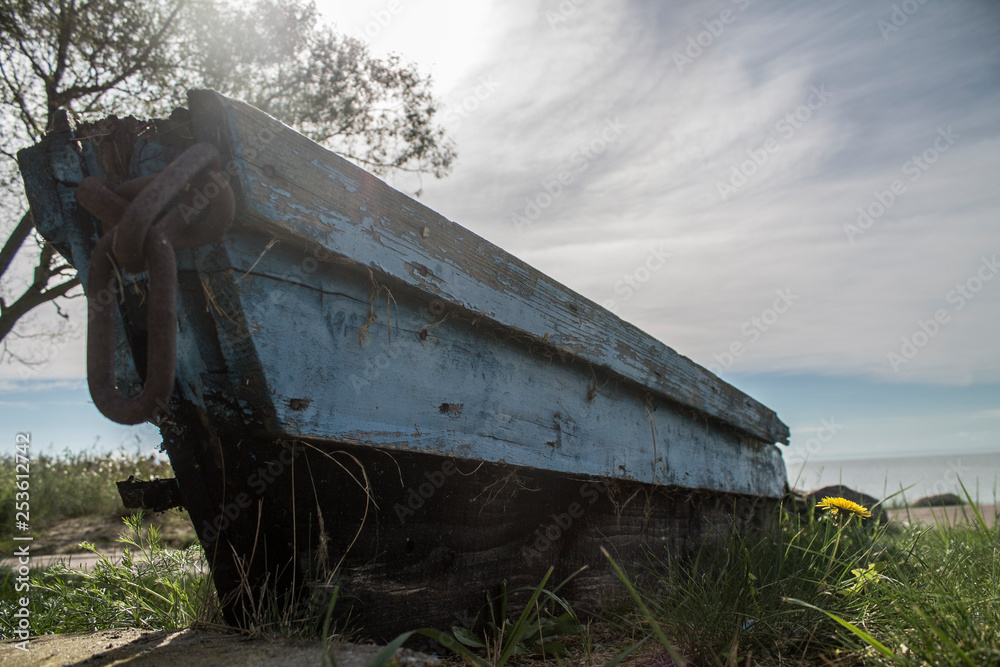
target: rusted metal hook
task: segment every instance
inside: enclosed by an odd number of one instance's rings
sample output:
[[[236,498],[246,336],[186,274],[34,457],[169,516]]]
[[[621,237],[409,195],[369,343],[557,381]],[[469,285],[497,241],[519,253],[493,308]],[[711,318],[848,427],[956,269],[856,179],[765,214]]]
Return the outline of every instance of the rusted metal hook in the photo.
[[[166,406],[174,385],[176,358],[176,266],[174,250],[155,226],[147,235],[144,255],[149,263],[149,309],[146,376],[143,388],[136,397],[125,398],[115,385],[114,336],[116,290],[111,286],[115,275],[111,251],[113,236],[107,233],[99,241],[91,258],[88,279],[88,318],[87,363],[88,383],[94,403],[103,414],[113,421],[124,424],[138,424],[150,419]]]
[[[196,144],[183,153],[160,173],[132,180],[116,186],[104,179],[89,176],[79,184],[76,195],[81,205],[101,220],[104,232],[91,257],[87,290],[89,316],[87,351],[88,382],[95,405],[108,418],[122,424],[137,424],[151,419],[166,406],[174,385],[176,358],[176,287],[177,279],[175,250],[208,244],[221,238],[232,222],[235,207],[233,194],[228,182],[229,175],[220,171],[221,158],[210,144]],[[137,396],[127,399],[117,390],[114,369],[114,322],[116,291],[112,286],[116,263],[132,274],[149,269],[148,334],[146,376],[143,388]],[[180,201],[163,212],[180,194]]]

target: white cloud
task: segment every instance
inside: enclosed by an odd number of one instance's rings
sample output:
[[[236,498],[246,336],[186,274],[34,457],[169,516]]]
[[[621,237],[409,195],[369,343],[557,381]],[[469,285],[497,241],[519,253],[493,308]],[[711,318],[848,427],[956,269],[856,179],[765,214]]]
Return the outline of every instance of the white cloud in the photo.
[[[985,37],[1000,25],[969,24],[982,9],[968,3],[950,10],[926,6],[888,46],[875,26],[883,7],[801,8],[792,13],[751,6],[683,73],[675,67],[670,54],[718,10],[700,5],[674,11],[637,2],[635,12],[615,8],[583,15],[561,31],[536,18],[499,41],[514,46],[482,63],[483,71],[498,72],[505,85],[459,127],[460,163],[450,179],[426,184],[426,203],[596,301],[616,298],[615,284],[642,260],[642,246],[666,242],[675,252],[669,264],[621,307],[620,314],[702,364],[742,337],[741,325],[767,307],[775,289],[790,288],[803,298],[753,344],[732,369],[743,373],[775,370],[859,375],[896,381],[959,384],[1000,380],[992,323],[1000,320],[1000,281],[979,293],[915,358],[894,372],[886,357],[915,326],[943,306],[949,290],[975,270],[982,254],[1000,250],[995,221],[1000,205],[995,164],[1000,86],[987,73],[1000,59]],[[610,117],[620,117],[628,128],[520,233],[511,222]],[[901,178],[907,191],[851,246],[843,228],[857,220],[857,210]],[[779,146],[727,202],[720,200],[717,186],[770,137]],[[961,137],[914,181],[903,170],[908,160],[933,146],[939,129],[951,126]],[[830,98],[794,126],[778,124],[824,86]]]
[[[68,314],[68,321],[58,316],[51,304],[46,304],[29,313],[24,322],[19,322],[15,331],[27,333],[52,332],[62,331],[62,335],[20,338],[12,337],[6,341],[17,356],[32,361],[28,366],[8,357],[0,365],[0,391],[5,384],[34,380],[48,381],[69,378],[84,378],[86,374],[85,331],[86,323],[86,304],[84,298],[74,298],[62,303],[61,309]]]

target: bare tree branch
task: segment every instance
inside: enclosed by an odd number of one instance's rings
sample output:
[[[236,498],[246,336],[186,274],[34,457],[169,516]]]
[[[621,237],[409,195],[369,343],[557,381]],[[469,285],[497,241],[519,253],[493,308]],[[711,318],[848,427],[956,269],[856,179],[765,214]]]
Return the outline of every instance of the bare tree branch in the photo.
[[[36,284],[32,284],[19,298],[0,312],[0,339],[5,338],[21,318],[36,307],[64,296],[68,291],[81,284],[78,276],[73,278],[46,290],[38,289]]]
[[[186,88],[209,86],[262,108],[337,152],[379,173],[398,171],[445,175],[455,157],[451,142],[433,122],[435,111],[429,80],[395,57],[374,59],[360,41],[337,34],[320,21],[315,5],[304,0],[145,0],[141,3],[116,0],[0,0],[0,195],[24,202],[17,189],[16,150],[44,135],[60,109],[87,116],[129,113],[149,117],[167,114],[182,101]],[[13,327],[32,309],[51,300],[56,305],[79,284],[73,268],[59,257],[52,246],[42,243],[30,284],[24,291],[11,287],[22,264],[14,259],[33,234],[30,212],[13,225],[14,214],[0,212],[0,224],[13,230],[0,251],[0,350],[15,359],[7,340],[19,337]],[[17,292],[16,299],[7,306],[2,296]]]
[[[29,211],[23,215],[20,221],[5,243],[0,253],[0,277],[6,273],[18,251],[31,233],[33,229],[33,219]]]

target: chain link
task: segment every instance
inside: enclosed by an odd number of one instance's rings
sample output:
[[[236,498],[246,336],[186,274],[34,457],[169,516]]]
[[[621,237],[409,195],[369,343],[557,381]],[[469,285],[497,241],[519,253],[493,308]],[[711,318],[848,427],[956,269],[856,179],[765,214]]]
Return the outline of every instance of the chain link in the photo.
[[[177,321],[176,306],[177,279],[175,250],[209,244],[221,239],[233,220],[235,205],[227,174],[220,172],[221,159],[215,147],[201,142],[189,148],[158,174],[134,179],[117,185],[98,177],[85,177],[77,187],[76,196],[81,205],[102,222],[102,235],[91,256],[87,285],[88,315],[87,367],[89,387],[96,406],[108,419],[125,424],[137,424],[154,418],[158,410],[166,405],[175,383]],[[116,266],[134,274],[149,269],[148,328],[146,374],[143,390],[133,398],[123,397],[116,386],[114,368],[114,310]]]

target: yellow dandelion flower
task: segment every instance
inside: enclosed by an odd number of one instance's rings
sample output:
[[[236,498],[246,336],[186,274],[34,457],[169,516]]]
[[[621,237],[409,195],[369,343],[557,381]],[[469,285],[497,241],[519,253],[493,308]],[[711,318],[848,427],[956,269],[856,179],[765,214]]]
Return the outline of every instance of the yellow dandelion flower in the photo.
[[[856,515],[862,519],[872,517],[871,512],[865,507],[859,504],[841,497],[827,497],[817,504],[817,507],[826,510],[831,510],[833,514],[837,514],[842,510],[846,513]]]

